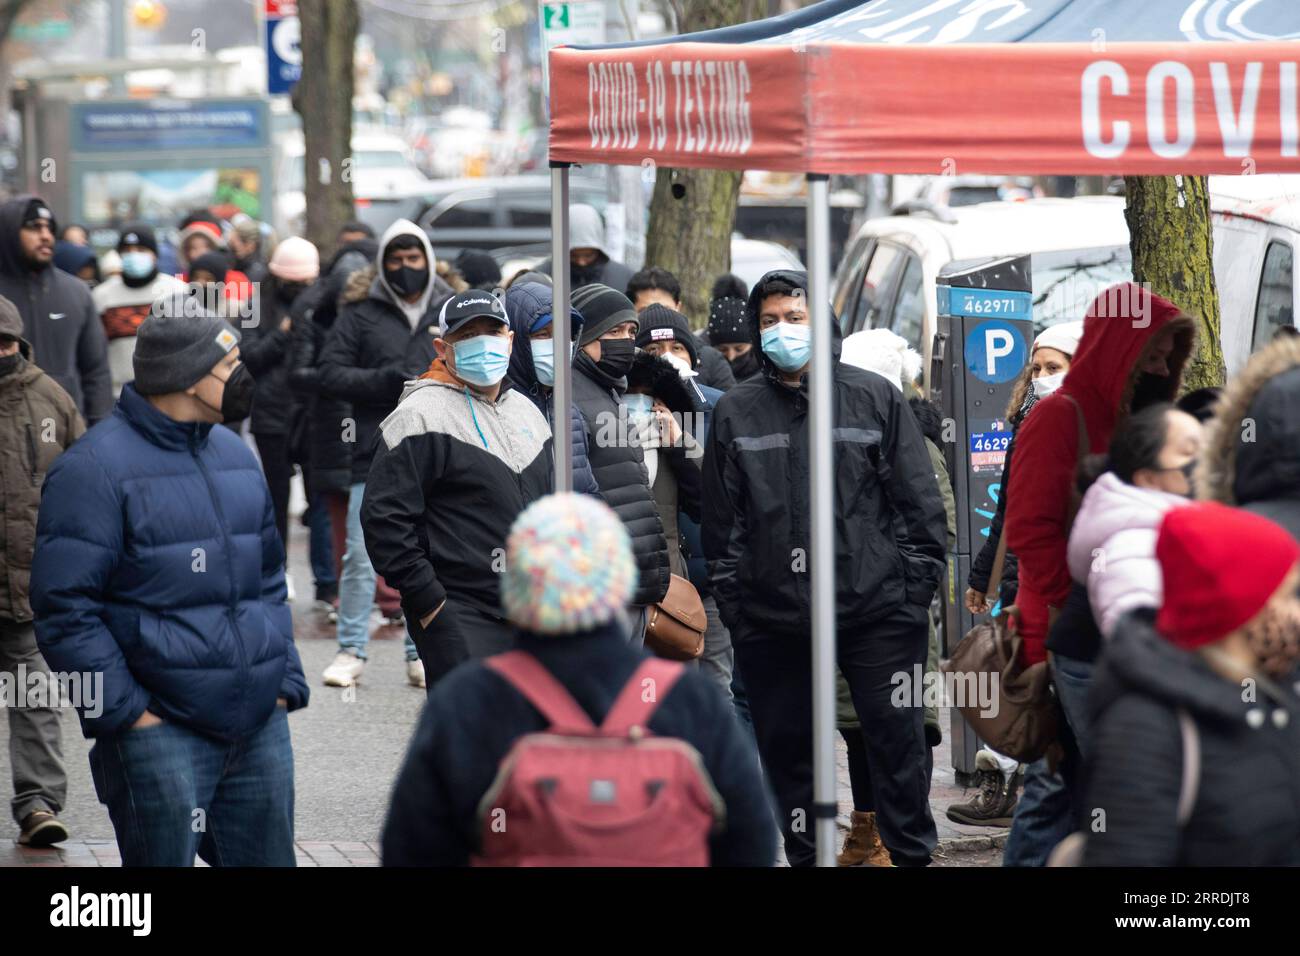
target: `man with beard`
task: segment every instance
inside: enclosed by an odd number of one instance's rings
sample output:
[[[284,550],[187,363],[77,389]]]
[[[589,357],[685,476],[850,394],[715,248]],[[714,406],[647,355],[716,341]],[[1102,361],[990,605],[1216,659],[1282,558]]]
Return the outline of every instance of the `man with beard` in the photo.
[[[29,341],[42,369],[72,397],[90,426],[111,413],[112,395],[106,341],[90,291],[83,281],[52,266],[57,223],[46,201],[29,193],[0,205],[0,294],[16,305],[23,319],[23,338]]]

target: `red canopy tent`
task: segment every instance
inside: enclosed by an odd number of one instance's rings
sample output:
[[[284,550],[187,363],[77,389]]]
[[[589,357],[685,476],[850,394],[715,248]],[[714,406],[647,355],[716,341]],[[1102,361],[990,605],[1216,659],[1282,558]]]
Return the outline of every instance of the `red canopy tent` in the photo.
[[[969,0],[828,0],[769,20],[661,40],[550,51],[553,262],[568,260],[568,171],[571,164],[593,163],[793,171],[809,174],[808,256],[814,354],[810,379],[815,816],[819,865],[834,865],[834,709],[835,625],[831,406],[829,300],[830,296],[828,173],[1186,174],[1300,171],[1300,108],[1298,102],[1300,3],[1290,0]],[[555,432],[557,489],[570,489],[568,431]],[[569,368],[556,366],[557,422],[569,402]],[[561,266],[554,273],[556,306],[569,298],[567,271]],[[557,353],[568,348],[568,325],[556,325]]]

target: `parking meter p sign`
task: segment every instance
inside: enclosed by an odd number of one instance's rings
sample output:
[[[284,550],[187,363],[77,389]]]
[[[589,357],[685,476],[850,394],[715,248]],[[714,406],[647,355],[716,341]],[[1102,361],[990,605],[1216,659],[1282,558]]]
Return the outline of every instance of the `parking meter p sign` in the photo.
[[[965,344],[965,355],[969,370],[979,380],[993,384],[1009,381],[1021,373],[1027,360],[1027,349],[1023,334],[1011,323],[995,320],[979,324],[969,332]]]

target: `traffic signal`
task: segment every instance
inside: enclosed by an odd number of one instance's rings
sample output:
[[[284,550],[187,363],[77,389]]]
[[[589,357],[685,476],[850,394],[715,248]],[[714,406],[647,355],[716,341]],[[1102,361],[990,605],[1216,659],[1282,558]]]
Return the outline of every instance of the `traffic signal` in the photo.
[[[146,29],[158,29],[165,22],[167,11],[163,4],[155,0],[134,0],[131,9],[133,23],[138,27]]]

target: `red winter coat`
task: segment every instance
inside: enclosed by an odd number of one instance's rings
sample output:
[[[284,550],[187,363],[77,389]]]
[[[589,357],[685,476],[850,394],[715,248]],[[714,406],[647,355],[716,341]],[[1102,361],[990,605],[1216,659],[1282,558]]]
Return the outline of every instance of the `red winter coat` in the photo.
[[[1092,454],[1106,452],[1116,425],[1132,406],[1142,352],[1165,325],[1175,322],[1177,330],[1167,378],[1144,384],[1138,404],[1174,399],[1179,389],[1182,370],[1193,345],[1195,326],[1174,304],[1133,284],[1121,284],[1105,291],[1092,302],[1085,317],[1084,331],[1066,378],[1059,390],[1036,404],[1016,435],[1015,465],[1009,484],[1005,525],[1008,547],[1019,559],[1019,622],[1025,666],[1045,660],[1050,606],[1061,607],[1072,585],[1067,560],[1070,506],[1080,454],[1077,415],[1070,395],[1082,410]],[[1149,316],[1149,324],[1135,325],[1137,314]]]

